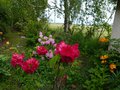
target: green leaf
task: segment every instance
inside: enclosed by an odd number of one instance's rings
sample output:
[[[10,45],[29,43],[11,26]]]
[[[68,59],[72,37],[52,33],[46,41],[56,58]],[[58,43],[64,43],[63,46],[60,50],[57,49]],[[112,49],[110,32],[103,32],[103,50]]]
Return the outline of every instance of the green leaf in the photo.
[[[54,56],[51,60],[50,58],[49,64],[52,69],[54,67],[56,63],[60,61],[60,57],[61,56],[58,55]]]
[[[36,81],[35,82],[37,86],[38,87],[42,87],[44,85],[40,83],[41,82]]]

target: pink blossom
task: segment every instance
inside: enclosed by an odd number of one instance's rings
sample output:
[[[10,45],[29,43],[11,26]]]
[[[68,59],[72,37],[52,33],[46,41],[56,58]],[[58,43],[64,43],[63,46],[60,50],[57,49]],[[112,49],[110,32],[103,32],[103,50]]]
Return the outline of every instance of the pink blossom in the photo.
[[[29,59],[23,63],[22,67],[23,71],[29,74],[30,74],[34,73],[37,69],[39,65],[39,61],[34,58],[31,58]]]
[[[61,42],[58,44],[57,44],[55,52],[55,54],[59,54],[61,57],[61,62],[67,63],[74,62],[75,58],[79,57],[80,52],[78,48],[78,44],[70,45],[67,44],[63,41]]]
[[[40,55],[44,55],[49,51],[43,46],[37,46],[37,48],[36,52]]]
[[[57,44],[52,45],[55,47],[56,47]]]
[[[44,36],[44,39],[47,40],[49,38],[46,36]]]
[[[39,35],[42,35],[42,32],[39,32]]]
[[[52,35],[49,35],[50,38],[52,38]]]
[[[56,41],[52,38],[51,38],[48,40],[52,43],[50,44],[54,44],[55,42]]]
[[[44,36],[42,34],[38,36],[41,38]]]
[[[50,51],[47,53],[46,52],[46,57],[51,58],[53,57],[53,53],[52,50],[48,50]]]
[[[41,42],[41,40],[42,39],[38,38],[38,42]]]
[[[12,55],[11,64],[13,67],[20,66],[21,67],[23,63],[24,55],[25,54],[19,54],[15,53]]]
[[[43,41],[41,41],[41,44],[44,45],[46,43]]]
[[[50,41],[49,40],[44,43],[46,44],[50,44]]]

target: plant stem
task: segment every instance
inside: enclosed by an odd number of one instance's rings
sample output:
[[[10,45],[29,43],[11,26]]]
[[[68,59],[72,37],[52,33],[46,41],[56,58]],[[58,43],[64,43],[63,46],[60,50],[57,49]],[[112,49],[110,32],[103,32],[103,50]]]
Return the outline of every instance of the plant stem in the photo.
[[[57,69],[57,73],[55,79],[53,86],[53,90],[60,90],[59,80],[58,82],[59,79],[58,76],[59,78],[60,68],[60,63],[59,61]]]

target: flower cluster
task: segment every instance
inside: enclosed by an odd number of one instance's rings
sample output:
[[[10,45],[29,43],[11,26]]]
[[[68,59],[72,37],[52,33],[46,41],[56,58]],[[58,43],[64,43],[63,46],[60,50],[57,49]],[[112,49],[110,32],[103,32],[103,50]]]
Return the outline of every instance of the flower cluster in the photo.
[[[107,62],[108,56],[109,55],[104,55],[100,56],[100,57],[102,65],[103,64],[105,64]]]
[[[70,45],[67,44],[63,41],[62,41],[58,44],[57,44],[55,52],[55,54],[59,54],[61,58],[61,60],[60,61],[65,63],[74,62],[75,58],[79,57],[80,52],[78,48],[78,44]]]
[[[52,35],[49,35],[49,37],[45,36],[44,37],[41,31],[39,34],[40,39],[39,37],[38,41],[42,44],[41,46],[37,46],[36,49],[36,51],[33,51],[33,54],[38,55],[43,59],[45,59],[46,56],[47,59],[51,59],[54,55],[55,53],[55,55],[59,54],[61,58],[60,57],[60,62],[67,63],[75,62],[73,61],[78,57],[79,57],[80,52],[78,48],[78,44],[71,45],[67,44],[63,41],[59,42],[61,43],[55,44],[55,40],[52,37]],[[15,53],[12,55],[11,64],[13,67],[17,67],[17,66],[21,67],[23,71],[29,74],[30,74],[34,73],[37,69],[39,65],[39,61],[34,58],[31,58],[25,61],[24,60],[24,54],[19,54]],[[49,47],[46,46],[49,45]],[[52,50],[53,48],[54,50]],[[54,53],[52,52],[54,51]]]
[[[52,37],[52,35],[49,35],[49,37],[45,36],[44,37],[42,32],[39,32],[39,36],[38,41],[41,45],[50,45],[50,44],[54,45],[55,43],[55,41]]]
[[[12,55],[11,64],[13,67],[22,66],[23,62],[24,56],[23,54],[18,54],[16,53]]]
[[[44,55],[48,52],[46,48],[43,46],[37,46],[37,48],[36,52],[40,55]]]
[[[41,45],[36,47],[36,51],[33,51],[33,55],[38,55],[36,54],[40,55],[42,60],[44,60],[46,58],[47,59],[51,59],[54,55],[54,53],[53,52],[56,46],[55,39],[53,39],[52,35],[49,35],[49,37],[45,36],[44,36],[42,32],[39,32],[39,36],[38,41],[40,44]]]
[[[19,54],[15,53],[12,55],[11,64],[13,67],[17,67],[17,66],[21,67],[23,71],[29,74],[30,74],[34,73],[37,69],[39,65],[39,61],[34,58],[31,58],[25,61],[22,59],[24,59],[24,55],[23,54]]]
[[[113,63],[112,62],[109,66],[111,72],[113,73],[116,68],[116,64]]]
[[[100,38],[99,41],[100,42],[104,43],[110,41],[108,39],[103,37],[104,38]]]
[[[107,55],[102,55],[101,57],[100,55],[101,62],[102,64],[106,64],[107,63],[107,59],[110,57]],[[108,64],[109,66],[110,73],[111,71],[113,73],[116,69],[116,64],[112,63]],[[108,63],[109,63],[109,62],[108,61]]]
[[[23,63],[22,69],[27,73],[34,73],[38,67],[39,65],[38,59],[37,61],[35,58],[31,58],[29,59]]]
[[[45,58],[41,55],[45,55],[48,59],[51,59],[54,55],[53,56],[53,52],[50,48],[50,50],[47,50],[45,46],[37,46],[37,47],[36,51],[33,51],[34,56],[35,55],[37,54],[43,57],[41,57],[42,59],[43,61],[44,59]]]

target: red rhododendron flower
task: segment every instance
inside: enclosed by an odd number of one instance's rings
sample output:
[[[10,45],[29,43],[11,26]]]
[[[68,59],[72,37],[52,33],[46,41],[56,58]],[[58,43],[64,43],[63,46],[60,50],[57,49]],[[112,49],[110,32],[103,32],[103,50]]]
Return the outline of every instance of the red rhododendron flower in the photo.
[[[39,61],[34,58],[31,58],[29,59],[23,63],[22,67],[23,71],[24,71],[29,74],[31,74],[35,72],[39,65]]]
[[[49,51],[43,46],[39,46],[38,45],[37,50],[36,52],[40,55],[44,55]]]
[[[13,67],[19,66],[22,66],[23,62],[24,56],[23,54],[19,54],[15,53],[12,55],[11,64]]]
[[[78,48],[78,44],[70,45],[67,44],[63,41],[61,42],[58,44],[57,44],[55,52],[55,54],[59,54],[61,57],[61,62],[70,63],[68,62],[73,62],[75,59],[76,58],[79,56],[80,52]]]

